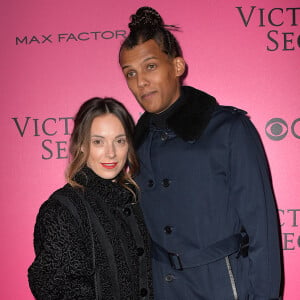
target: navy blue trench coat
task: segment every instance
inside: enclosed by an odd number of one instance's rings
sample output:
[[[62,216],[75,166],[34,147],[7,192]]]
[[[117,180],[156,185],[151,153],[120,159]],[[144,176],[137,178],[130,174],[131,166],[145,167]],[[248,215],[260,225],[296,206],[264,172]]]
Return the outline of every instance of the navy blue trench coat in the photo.
[[[243,299],[260,300],[279,299],[280,277],[280,252],[277,215],[266,158],[258,134],[244,111],[231,107],[218,106],[214,98],[205,93],[190,87],[182,87],[182,103],[167,120],[167,129],[156,128],[151,122],[151,114],[146,112],[139,120],[136,131],[136,140],[141,167],[137,181],[141,189],[141,203],[146,223],[153,241],[153,262],[154,292],[156,300],[194,299],[217,300]]]

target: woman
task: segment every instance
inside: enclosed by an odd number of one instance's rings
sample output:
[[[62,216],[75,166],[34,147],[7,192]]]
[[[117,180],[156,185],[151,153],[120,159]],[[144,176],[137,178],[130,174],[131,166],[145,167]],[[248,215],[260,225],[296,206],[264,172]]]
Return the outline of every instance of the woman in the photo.
[[[34,244],[36,257],[28,271],[29,282],[33,295],[38,299],[85,299],[152,299],[151,282],[151,265],[149,255],[149,241],[139,206],[136,197],[137,187],[131,176],[136,173],[138,166],[132,143],[132,138],[134,123],[130,115],[122,104],[111,98],[94,98],[85,102],[80,108],[75,118],[74,127],[71,137],[70,149],[71,161],[66,176],[68,183],[62,188],[54,192],[49,199],[41,206],[36,222],[34,234]]]

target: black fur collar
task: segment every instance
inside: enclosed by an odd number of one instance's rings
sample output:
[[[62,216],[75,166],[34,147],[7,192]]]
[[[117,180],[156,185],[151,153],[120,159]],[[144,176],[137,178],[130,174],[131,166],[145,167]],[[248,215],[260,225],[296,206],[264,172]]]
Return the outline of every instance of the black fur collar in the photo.
[[[198,139],[209,122],[212,113],[218,105],[214,97],[192,87],[184,86],[183,85],[182,90],[184,97],[183,104],[177,108],[174,112],[167,120],[168,127],[184,140],[189,141]],[[139,147],[149,132],[149,128],[151,120],[151,113],[145,112],[138,121],[135,132],[135,143],[136,147]]]

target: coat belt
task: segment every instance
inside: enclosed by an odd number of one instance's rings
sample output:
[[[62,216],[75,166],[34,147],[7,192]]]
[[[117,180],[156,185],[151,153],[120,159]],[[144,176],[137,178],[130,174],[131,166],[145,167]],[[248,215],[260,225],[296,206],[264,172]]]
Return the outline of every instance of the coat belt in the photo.
[[[208,264],[221,259],[232,254],[237,253],[237,255],[247,256],[248,240],[248,236],[245,232],[241,232],[228,237],[222,240],[216,242],[212,244],[207,247],[200,249],[189,249],[184,252],[171,252],[157,244],[158,243],[153,242],[153,258],[159,261],[164,261],[169,260],[171,267],[177,270],[184,270],[182,269],[197,267]]]

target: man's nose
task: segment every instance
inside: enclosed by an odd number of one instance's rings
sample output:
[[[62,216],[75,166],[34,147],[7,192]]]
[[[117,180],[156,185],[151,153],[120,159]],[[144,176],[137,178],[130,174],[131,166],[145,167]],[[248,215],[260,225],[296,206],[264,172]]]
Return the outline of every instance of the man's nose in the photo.
[[[143,87],[147,86],[149,83],[148,79],[146,78],[145,74],[142,73],[138,75],[137,78],[137,83],[138,87],[142,88]]]

